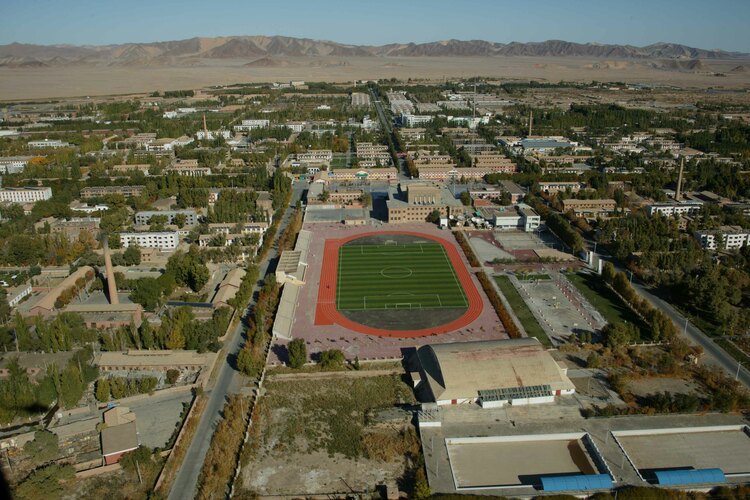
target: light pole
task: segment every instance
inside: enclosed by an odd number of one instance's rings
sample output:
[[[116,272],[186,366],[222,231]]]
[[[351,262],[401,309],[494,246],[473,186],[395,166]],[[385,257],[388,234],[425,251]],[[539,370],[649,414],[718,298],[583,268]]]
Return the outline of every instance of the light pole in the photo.
[[[686,317],[685,319],[685,323],[684,328],[683,335],[686,335],[688,323],[688,318]]]
[[[742,362],[740,361],[738,361],[738,365],[736,374],[735,379],[735,381],[737,381],[739,377],[740,368],[742,364]]]

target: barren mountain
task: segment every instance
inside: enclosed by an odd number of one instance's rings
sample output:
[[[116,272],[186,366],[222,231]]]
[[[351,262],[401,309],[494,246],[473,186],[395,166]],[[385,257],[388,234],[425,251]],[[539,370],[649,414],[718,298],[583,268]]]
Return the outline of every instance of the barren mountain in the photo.
[[[180,65],[184,59],[187,65],[194,65],[197,59],[255,59],[267,57],[322,57],[326,56],[347,57],[373,57],[377,56],[404,57],[483,57],[500,56],[547,57],[582,57],[608,59],[650,59],[688,61],[703,59],[750,59],[750,54],[693,48],[678,44],[660,43],[642,47],[588,43],[584,44],[554,40],[526,43],[513,42],[505,44],[479,40],[449,40],[425,43],[391,44],[379,46],[363,46],[343,44],[336,42],[278,36],[234,36],[236,37],[194,38],[175,41],[98,46],[44,45],[18,44],[0,45],[0,65],[8,67],[27,67],[70,64],[121,65],[131,66],[144,65]],[[680,68],[695,71],[697,68]]]

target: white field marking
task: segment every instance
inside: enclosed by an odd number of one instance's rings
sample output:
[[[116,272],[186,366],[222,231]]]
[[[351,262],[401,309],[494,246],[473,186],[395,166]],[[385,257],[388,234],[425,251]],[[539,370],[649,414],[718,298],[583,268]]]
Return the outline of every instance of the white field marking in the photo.
[[[468,302],[464,291],[457,278],[455,271],[452,264],[448,258],[446,253],[444,247],[440,246],[441,250],[442,250],[442,254],[450,269],[456,285],[461,293],[464,303],[464,307],[468,307]]]

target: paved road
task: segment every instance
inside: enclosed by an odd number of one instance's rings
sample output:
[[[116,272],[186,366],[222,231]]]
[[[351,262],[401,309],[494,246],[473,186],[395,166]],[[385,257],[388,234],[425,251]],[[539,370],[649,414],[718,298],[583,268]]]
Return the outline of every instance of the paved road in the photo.
[[[669,317],[676,324],[679,334],[692,344],[701,346],[704,351],[702,362],[723,369],[731,378],[735,378],[750,389],[750,372],[746,367],[742,366],[730,355],[716,344],[712,339],[691,323],[678,311],[670,304],[653,293],[648,285],[633,277],[631,283],[636,291]],[[603,251],[604,255],[599,254],[598,256],[613,263],[617,269],[629,275],[629,271],[618,265],[610,255]],[[593,242],[586,239],[590,251]]]
[[[743,367],[732,357],[722,349],[710,338],[699,329],[693,325],[679,312],[667,302],[650,292],[647,286],[633,278],[632,284],[641,296],[645,297],[656,307],[669,316],[678,327],[679,332],[691,343],[701,346],[704,350],[703,361],[708,364],[722,368],[730,376],[737,379],[748,388],[750,388],[750,371]]]
[[[372,97],[372,101],[376,108],[381,125],[389,134],[393,134],[393,130],[387,114],[383,107],[381,99],[374,89],[370,88],[370,92]],[[399,157],[398,160],[397,171],[398,169],[399,180],[408,180],[410,177],[406,169],[406,163],[405,159]]]
[[[216,426],[221,419],[221,411],[229,394],[241,387],[243,375],[235,370],[229,362],[239,351],[243,342],[245,325],[243,320],[232,334],[225,344],[225,358],[221,367],[215,383],[208,393],[208,402],[191,443],[185,456],[169,495],[169,500],[182,500],[195,497],[197,482]],[[305,187],[304,183],[298,183],[293,186],[293,192],[291,202],[284,214],[278,230],[275,236],[276,241],[288,223],[296,202],[300,199]],[[259,263],[259,274],[261,278],[266,275],[270,264],[276,258],[278,251],[275,241],[273,246],[264,260]],[[225,492],[217,492],[218,496],[223,497]],[[257,283],[253,293],[259,290]],[[242,316],[248,315],[247,309]]]

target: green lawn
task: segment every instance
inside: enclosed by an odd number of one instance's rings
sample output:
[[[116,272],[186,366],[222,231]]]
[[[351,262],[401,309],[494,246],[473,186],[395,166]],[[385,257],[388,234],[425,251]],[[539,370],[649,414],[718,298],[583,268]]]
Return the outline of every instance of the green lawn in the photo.
[[[499,275],[501,276],[493,276],[503,294],[506,298],[516,316],[523,326],[526,332],[529,336],[537,338],[543,345],[548,346],[552,345],[545,331],[540,325],[510,280],[508,276]]]
[[[629,308],[622,301],[612,290],[608,288],[600,277],[592,274],[586,274],[577,273],[565,275],[581,293],[602,315],[608,323],[623,322],[628,322],[636,325],[641,328],[645,326],[639,317]]]
[[[337,290],[337,309],[345,310],[424,309],[468,307],[468,301],[443,246],[435,243],[392,245],[345,245],[340,248]]]

